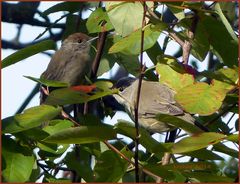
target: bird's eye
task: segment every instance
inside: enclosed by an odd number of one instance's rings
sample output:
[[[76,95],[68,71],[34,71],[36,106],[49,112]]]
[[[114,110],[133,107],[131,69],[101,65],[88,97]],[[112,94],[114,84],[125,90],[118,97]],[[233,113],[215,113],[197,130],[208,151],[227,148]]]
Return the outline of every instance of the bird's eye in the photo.
[[[78,43],[82,43],[82,39],[81,41],[79,38]]]
[[[123,87],[120,87],[119,90],[120,91],[122,92],[124,89]]]

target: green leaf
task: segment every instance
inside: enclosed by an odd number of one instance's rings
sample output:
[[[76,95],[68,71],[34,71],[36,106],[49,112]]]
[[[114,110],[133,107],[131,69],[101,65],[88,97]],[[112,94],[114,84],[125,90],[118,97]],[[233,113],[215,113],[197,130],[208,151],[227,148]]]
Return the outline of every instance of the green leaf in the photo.
[[[45,104],[54,105],[60,105],[75,104],[88,102],[90,95],[87,94],[81,91],[77,91],[71,88],[61,88],[63,89],[58,89],[51,92],[47,98],[45,102]]]
[[[56,43],[52,40],[46,40],[39,43],[37,43],[22,49],[8,56],[2,60],[2,68],[4,68],[11,65],[16,63],[20,61],[36,54],[47,50],[55,50],[56,48]]]
[[[184,9],[176,8],[176,6],[180,6],[184,3],[182,2],[168,2],[164,4],[168,5],[167,6],[176,17],[179,21],[180,20],[184,18],[185,18],[185,16]]]
[[[152,47],[146,51],[146,52],[148,56],[155,65],[157,64],[157,58],[159,55],[163,55],[164,54],[161,48],[161,47],[157,41],[153,46],[154,47]]]
[[[95,33],[99,32],[108,31],[112,29],[113,29],[112,23],[111,23],[107,13],[102,10],[104,9],[100,8],[98,8],[92,12],[87,21],[86,25],[89,32],[90,33]]]
[[[181,154],[185,155],[200,159],[205,160],[224,160],[224,158],[219,156],[219,155],[216,154],[209,150],[205,149],[199,149],[201,150],[194,151],[183,153]]]
[[[108,151],[103,152],[97,160],[96,164],[94,168],[94,174],[96,178],[95,182],[117,182],[122,178],[126,171],[128,166],[128,162],[126,161],[114,152],[110,150],[106,150]]]
[[[97,72],[97,76],[101,76],[102,75],[106,72],[110,71],[114,65],[115,63],[114,64],[113,60],[109,60],[109,58],[106,58],[102,57],[100,61],[100,64]]]
[[[3,124],[2,125],[3,129],[3,133],[14,133],[26,130],[39,126],[43,123],[52,119],[58,115],[61,111],[61,108],[59,107],[55,107],[47,105],[42,105],[34,107],[25,110],[23,114],[18,114],[13,117],[10,117],[3,120]]]
[[[115,139],[116,137],[116,132],[114,131],[112,126],[103,125],[99,126],[101,125],[97,126],[83,126],[71,128],[68,128],[52,135],[51,135],[45,139],[43,141],[51,143],[73,144],[84,144],[89,143],[98,142],[111,139]]]
[[[28,76],[23,76],[29,79],[44,85],[54,87],[67,87],[70,85],[64,82],[57,81],[44,79],[42,78],[39,79],[34,77]]]
[[[158,142],[150,136],[150,135],[145,129],[141,128],[140,129],[140,138],[139,140],[141,145],[143,145],[149,152],[154,153],[162,153],[168,151],[171,145],[172,144],[163,144]],[[129,137],[134,140],[135,139],[136,131],[134,126],[133,123],[128,122],[124,120],[119,120],[117,124],[115,125],[117,133],[122,134]]]
[[[163,167],[168,169],[171,170],[175,170],[173,171],[177,170],[181,172],[188,170],[205,170],[203,171],[210,170],[217,170],[217,168],[216,164],[209,162],[205,162],[201,161],[203,162],[189,162],[175,163],[164,165]]]
[[[165,167],[159,164],[148,164],[143,167],[144,168],[150,171],[156,175],[168,180],[173,180],[175,177],[174,172],[170,171]]]
[[[223,99],[224,99],[226,95],[224,91],[207,84],[208,83],[201,82],[197,82],[199,83],[192,84],[185,87],[178,91],[179,92],[175,95],[175,99],[184,109],[186,111],[193,114],[205,115],[209,115],[215,112],[221,107]]]
[[[69,128],[73,126],[74,125],[71,121],[67,120],[60,120],[56,119],[58,120],[51,120],[48,124],[48,126],[45,126],[43,129],[43,130],[51,135],[56,133],[67,128]]]
[[[156,117],[156,119],[167,124],[173,125],[175,127],[180,128],[191,134],[199,133],[203,131],[197,127],[193,124],[191,124],[188,122],[186,122],[186,121],[175,116],[164,114],[157,114]]]
[[[216,3],[214,7],[214,8],[217,12],[222,22],[228,31],[232,38],[234,40],[238,42],[238,39],[232,28],[231,24],[228,21],[223,12],[220,4],[221,2],[217,3]],[[234,5],[231,8],[232,12],[234,12],[235,11],[234,2],[229,2],[227,3],[231,5],[229,6]],[[229,13],[231,13],[230,11]]]
[[[190,137],[185,138],[174,144],[172,148],[172,153],[181,153],[193,151],[198,150],[217,143],[223,140],[226,136],[222,134],[210,132],[203,132],[205,133],[196,134]]]
[[[217,20],[210,16],[202,15],[200,15],[200,20],[199,24],[202,24],[203,28],[204,26],[206,30],[206,36],[209,41],[214,53],[224,64],[230,67],[239,65],[238,64],[238,59],[237,61],[238,55],[238,42],[232,38],[228,31],[223,23]]]
[[[175,58],[171,56],[164,55],[158,57],[158,62],[159,62],[156,66],[156,70],[160,77],[159,81],[164,84],[168,86],[172,89],[176,91],[178,91],[184,87],[194,83],[194,79],[192,75],[186,73],[182,73],[184,72],[184,69],[178,64],[177,63],[176,58]]]
[[[116,33],[122,36],[123,37],[127,36],[132,33],[138,29],[142,26],[143,12],[143,7],[141,3],[139,2],[106,2],[106,9],[111,22],[116,31]]]
[[[6,168],[2,171],[2,174],[4,182],[15,182],[13,183],[22,182],[26,182],[29,180],[33,167],[35,160],[34,156],[32,154],[28,156],[20,152],[20,146],[13,140],[11,138],[7,139],[4,138],[2,144],[3,142],[2,149],[2,156],[6,164]]]
[[[220,143],[213,145],[213,150],[216,151],[223,153],[224,153],[233,157],[237,158],[239,157],[238,154],[239,154],[238,151],[228,147],[221,143]]]
[[[23,112],[23,114],[19,114],[15,115],[15,118],[16,120],[19,124],[19,126],[28,127],[35,127],[41,125],[42,123],[50,120],[57,116],[61,111],[61,108],[59,107],[55,107],[47,105],[42,105],[34,107],[28,109]]]
[[[49,137],[49,134],[41,129],[40,127],[37,127],[30,129],[16,133],[14,133],[14,137],[15,136],[20,139],[24,142],[33,141],[39,141],[47,137],[48,135]]]
[[[74,170],[78,175],[78,176],[83,178],[86,182],[93,182],[94,180],[94,174],[90,164],[89,164],[91,161],[91,154],[85,150],[84,149],[82,145],[77,147],[76,147],[74,151],[70,152],[69,151],[63,161],[67,166],[67,168]]]
[[[238,68],[236,67],[232,68],[222,68],[213,72],[211,71],[204,71],[200,73],[202,75],[210,78],[213,79],[226,83],[231,84],[229,85],[233,85],[237,84],[238,78],[239,78],[238,73]]]
[[[37,143],[37,147],[42,151],[48,152],[56,155],[60,154],[57,152],[58,148],[58,145],[57,144],[45,143],[43,142],[42,144],[41,141],[40,141],[38,142]]]
[[[198,182],[215,182],[219,183],[220,182],[231,182],[231,184],[234,180],[234,179],[222,176],[217,176],[219,175],[205,172],[185,172],[184,175],[189,178],[190,178],[190,182],[192,177],[193,178],[194,178],[198,180]]]
[[[118,54],[115,54],[116,60],[116,62],[126,70],[126,71],[135,76],[138,76],[139,74],[139,70],[140,66],[138,56],[132,55],[125,55],[120,53],[116,53]]]
[[[115,53],[120,52],[127,55],[137,55],[140,53],[141,49],[141,33],[142,29],[139,29],[137,30],[126,37],[121,39],[114,44],[109,50],[109,53]],[[160,32],[154,30],[154,26],[150,24],[151,25],[147,25],[144,29],[144,47],[143,49],[144,51],[150,48],[156,43],[158,38],[160,34]]]
[[[73,13],[79,11],[80,11],[82,4],[82,2],[62,2],[64,3],[59,3],[51,7],[43,12],[43,15],[47,16],[48,15],[52,13],[58,12],[61,11],[67,11],[71,13]]]
[[[41,171],[39,167],[35,166],[32,171],[31,175],[28,181],[30,183],[31,182],[32,183],[36,182],[39,176]]]
[[[226,139],[230,141],[238,143],[239,139],[239,134],[231,134],[233,135],[229,135]]]

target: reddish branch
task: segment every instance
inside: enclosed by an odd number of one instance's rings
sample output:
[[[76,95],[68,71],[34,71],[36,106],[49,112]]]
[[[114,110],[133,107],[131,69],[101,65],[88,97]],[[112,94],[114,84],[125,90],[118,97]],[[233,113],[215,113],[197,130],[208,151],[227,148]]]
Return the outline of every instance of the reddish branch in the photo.
[[[144,74],[145,67],[143,64],[143,57],[144,39],[144,31],[143,29],[146,24],[145,18],[146,16],[147,8],[145,0],[143,3],[143,10],[144,8],[143,15],[142,23],[141,38],[141,42],[140,59],[140,71],[138,87],[136,101],[134,108],[135,120],[135,128],[136,132],[135,143],[135,157],[134,155],[135,163],[135,181],[138,182],[139,182],[139,170],[138,157],[139,135],[139,128],[138,115],[140,98],[141,88],[143,78]]]

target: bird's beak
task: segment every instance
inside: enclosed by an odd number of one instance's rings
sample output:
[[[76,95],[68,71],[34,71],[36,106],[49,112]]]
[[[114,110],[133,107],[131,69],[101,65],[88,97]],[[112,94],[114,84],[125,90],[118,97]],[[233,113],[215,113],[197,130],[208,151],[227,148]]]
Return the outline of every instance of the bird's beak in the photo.
[[[97,37],[99,36],[91,38],[86,42],[90,42],[90,43],[95,40],[99,38]]]

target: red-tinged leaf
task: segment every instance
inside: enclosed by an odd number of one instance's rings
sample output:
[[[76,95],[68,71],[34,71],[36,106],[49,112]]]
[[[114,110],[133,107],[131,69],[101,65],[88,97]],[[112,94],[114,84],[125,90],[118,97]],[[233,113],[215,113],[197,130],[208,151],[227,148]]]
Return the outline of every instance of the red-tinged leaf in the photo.
[[[81,85],[69,87],[72,89],[76,91],[81,91],[86,93],[90,93],[91,92],[95,89],[96,89],[96,85],[92,84],[94,85]]]
[[[190,74],[186,73],[185,69],[182,65],[178,64],[176,58],[167,55],[163,55],[158,57],[158,62],[156,66],[156,70],[157,72],[160,76],[160,82],[168,86],[172,89],[176,91],[176,92],[180,90],[184,87],[194,83],[194,77]]]

